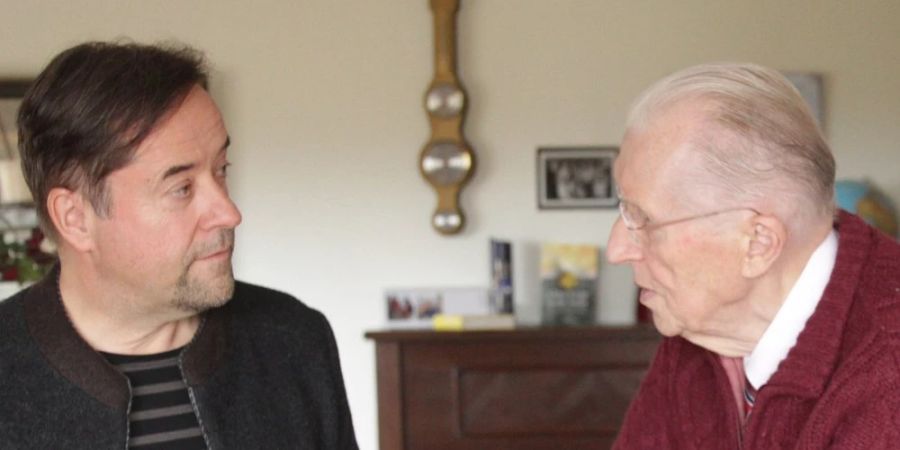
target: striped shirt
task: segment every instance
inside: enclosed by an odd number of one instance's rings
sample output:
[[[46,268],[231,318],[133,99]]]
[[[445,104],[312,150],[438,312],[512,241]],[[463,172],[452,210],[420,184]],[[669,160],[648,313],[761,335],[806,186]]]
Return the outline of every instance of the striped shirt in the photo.
[[[177,349],[168,352],[151,355],[122,355],[103,353],[107,360],[128,378],[131,386],[132,398],[129,419],[129,448],[144,450],[170,449],[175,450],[194,450],[207,448],[196,416],[193,410],[188,390],[178,366],[178,356],[182,349]]]

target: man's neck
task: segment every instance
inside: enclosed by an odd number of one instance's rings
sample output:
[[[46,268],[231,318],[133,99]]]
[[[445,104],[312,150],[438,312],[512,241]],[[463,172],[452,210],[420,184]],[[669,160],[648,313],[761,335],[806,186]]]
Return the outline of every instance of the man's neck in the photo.
[[[768,320],[766,329],[783,305],[790,292],[797,282],[815,251],[823,242],[832,230],[830,223],[815,230],[810,230],[804,240],[793,247],[786,247],[784,251],[783,256],[767,275],[762,278],[748,297],[748,302],[764,313]],[[765,329],[764,327],[754,341],[758,341]]]
[[[706,329],[695,332],[683,332],[682,337],[698,346],[702,347],[719,355],[729,357],[741,357],[750,353],[774,317],[774,312],[770,313],[767,308],[759,308],[743,300],[724,307],[719,314],[718,322]]]
[[[821,230],[811,230],[808,236],[802,243],[790,248],[786,248],[780,259],[767,274],[754,282],[740,300],[725,307],[715,330],[709,330],[693,335],[686,333],[683,337],[697,345],[723,356],[732,357],[744,357],[751,353],[777,314],[816,249],[832,229],[823,226]]]
[[[184,346],[191,340],[199,327],[200,319],[197,315],[181,312],[156,310],[143,306],[152,302],[142,302],[138,295],[127,292],[120,287],[110,287],[89,271],[79,271],[79,264],[61,264],[59,286],[61,299],[71,322],[82,338],[95,350],[115,354],[149,354],[160,353]]]

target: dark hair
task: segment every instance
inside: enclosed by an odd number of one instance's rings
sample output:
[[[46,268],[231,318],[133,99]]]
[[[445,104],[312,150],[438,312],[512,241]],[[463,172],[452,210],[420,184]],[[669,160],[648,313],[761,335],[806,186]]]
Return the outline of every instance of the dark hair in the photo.
[[[109,200],[105,182],[107,175],[131,162],[137,148],[163,118],[181,103],[194,85],[206,86],[207,74],[203,55],[194,49],[181,45],[144,45],[133,43],[88,42],[66,50],[54,58],[33,83],[25,95],[19,113],[19,143],[24,175],[37,205],[38,218],[47,234],[56,238],[56,231],[48,215],[46,199],[51,189],[58,187],[82,191],[98,215],[109,215]]]

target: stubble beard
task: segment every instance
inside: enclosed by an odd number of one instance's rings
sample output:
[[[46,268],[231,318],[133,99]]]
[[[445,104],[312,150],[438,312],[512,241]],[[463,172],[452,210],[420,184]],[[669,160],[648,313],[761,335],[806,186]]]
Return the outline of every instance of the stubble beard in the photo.
[[[231,250],[226,258],[209,268],[212,273],[211,277],[204,274],[192,274],[190,270],[196,260],[204,255],[226,248],[233,249],[234,239],[234,229],[222,230],[213,243],[202,246],[199,250],[192,252],[175,286],[172,304],[176,309],[190,313],[196,314],[225,305],[233,296],[235,283],[231,258]]]

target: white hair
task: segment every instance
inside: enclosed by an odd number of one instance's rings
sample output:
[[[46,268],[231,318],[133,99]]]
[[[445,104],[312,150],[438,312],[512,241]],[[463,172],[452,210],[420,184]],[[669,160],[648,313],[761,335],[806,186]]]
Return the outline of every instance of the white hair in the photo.
[[[834,213],[833,195],[835,172],[834,157],[806,103],[793,85],[777,71],[757,65],[744,63],[718,63],[694,66],[675,73],[657,82],[637,98],[628,115],[627,130],[637,131],[648,126],[654,118],[676,104],[686,100],[693,100],[704,106],[704,116],[712,126],[702,128],[692,143],[700,155],[704,172],[708,174],[712,185],[722,190],[722,194],[753,205],[765,205],[784,220],[789,219],[821,219]]]

